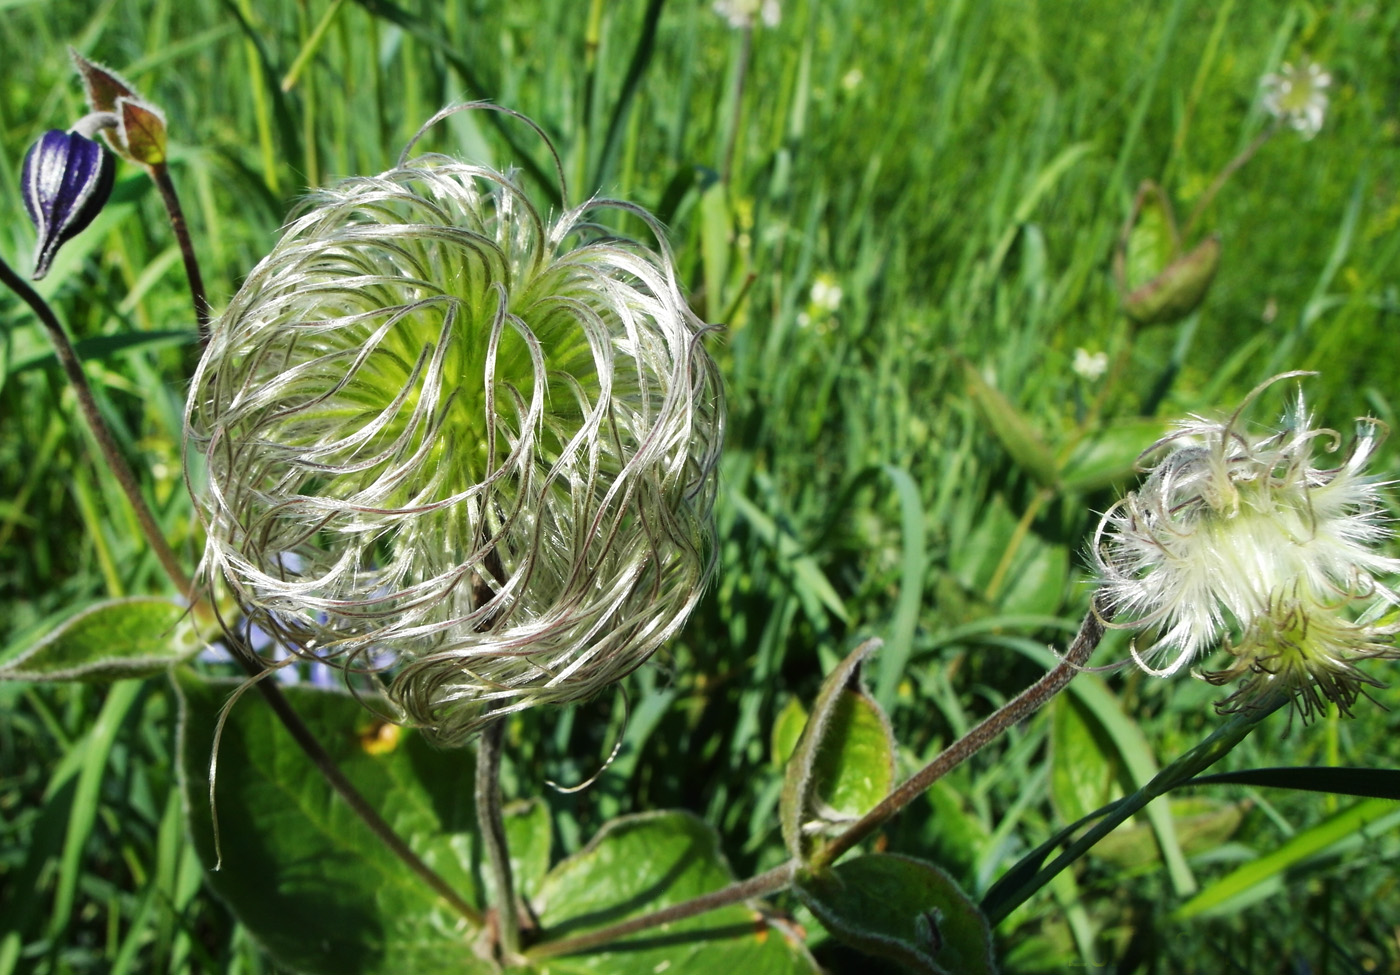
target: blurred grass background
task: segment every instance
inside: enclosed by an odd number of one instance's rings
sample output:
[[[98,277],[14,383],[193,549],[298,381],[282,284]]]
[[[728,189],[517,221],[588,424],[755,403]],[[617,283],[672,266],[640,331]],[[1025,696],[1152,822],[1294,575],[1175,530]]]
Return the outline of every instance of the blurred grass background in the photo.
[[[1131,481],[1130,462],[1175,416],[1230,407],[1272,372],[1316,368],[1305,389],[1321,419],[1349,434],[1351,417],[1370,412],[1394,426],[1400,269],[1400,4],[1017,0],[892,4],[784,1],[778,26],[734,31],[701,0],[398,0],[99,0],[0,4],[0,192],[7,202],[0,252],[24,267],[34,246],[16,184],[24,150],[44,129],[68,126],[84,112],[66,45],[118,70],[168,114],[175,170],[215,308],[228,299],[306,187],[389,167],[424,120],[446,103],[485,97],[533,117],[561,152],[571,202],[597,193],[639,201],[665,219],[697,311],[727,328],[712,345],[727,379],[731,417],[719,508],[721,544],[716,582],[684,637],[632,681],[630,722],[614,699],[515,722],[513,790],[550,801],[563,856],[616,813],[679,804],[720,827],[736,871],[762,870],[780,859],[771,735],[859,636],[889,640],[871,675],[913,766],[1044,670],[1044,646],[1068,639],[1086,605],[1085,532]],[[997,928],[1005,971],[1400,972],[1396,822],[1307,843],[1356,804],[1342,797],[1228,787],[1183,793],[1158,820],[1122,833]],[[172,764],[173,695],[158,681],[104,687],[0,685],[0,973],[271,971],[225,909],[201,890],[199,868],[182,837]],[[1078,678],[1071,694],[945,782],[892,826],[882,843],[945,864],[975,896],[1054,830],[1121,793],[1211,731],[1219,691],[1185,676],[1164,682],[1126,673]],[[121,497],[97,464],[38,325],[9,294],[0,295],[0,660],[93,599],[165,588]],[[178,258],[152,186],[126,165],[100,221],[65,249],[43,288],[88,354],[89,375],[171,538],[193,566],[200,543],[180,475],[180,424],[193,328]],[[1224,238],[1222,269],[1198,314],[1130,337],[1108,267],[1139,180],[1160,181],[1183,215],[1264,125],[1259,77],[1307,55],[1333,73],[1331,111],[1312,142],[1282,131],[1227,185],[1202,222]],[[1355,718],[1302,726],[1278,714],[1224,766],[1397,765],[1392,712],[1366,703]],[[422,147],[547,172],[548,153],[525,128],[483,113],[460,115],[429,133]],[[1123,360],[1110,387],[1072,371],[1079,348]],[[541,784],[587,779],[621,734],[622,753],[589,791],[561,796]],[[818,924],[798,913],[833,971],[874,971],[824,943]],[[1030,448],[991,422],[1011,408],[1033,433]],[[1250,884],[1233,872],[1283,847]],[[1126,643],[1111,639],[1095,662],[1125,659]],[[1027,460],[1040,450],[1056,460],[1048,473]],[[1393,442],[1378,467],[1394,477]]]

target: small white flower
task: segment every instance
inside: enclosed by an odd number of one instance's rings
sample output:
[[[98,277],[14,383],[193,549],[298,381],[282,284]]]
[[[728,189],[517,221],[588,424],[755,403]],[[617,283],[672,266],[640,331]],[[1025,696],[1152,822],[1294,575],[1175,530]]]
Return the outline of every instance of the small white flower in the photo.
[[[843,296],[843,290],[830,274],[821,274],[816,277],[811,287],[809,299],[812,306],[818,312],[828,314],[835,312],[840,306]]]
[[[1108,363],[1108,355],[1102,351],[1091,353],[1081,347],[1075,350],[1072,368],[1075,373],[1087,381],[1092,382],[1096,381],[1103,376],[1107,369]]]
[[[776,27],[780,19],[780,10],[778,0],[715,0],[712,7],[715,12],[726,20],[731,27],[738,29],[754,26],[756,20],[761,20],[766,27]]]
[[[1313,138],[1322,127],[1328,105],[1328,97],[1325,90],[1331,84],[1331,76],[1317,64],[1305,60],[1296,66],[1284,63],[1278,72],[1265,75],[1261,81],[1263,92],[1262,105],[1270,115],[1299,132],[1305,140]]]
[[[854,67],[845,73],[841,79],[842,88],[848,91],[852,91],[859,87],[864,81],[864,76],[862,70],[858,67]]]
[[[1342,437],[1330,429],[1313,429],[1300,394],[1278,430],[1253,434],[1239,423],[1244,408],[1276,378],[1256,389],[1234,415],[1219,423],[1194,416],[1150,449],[1173,448],[1151,471],[1142,488],[1107,511],[1095,535],[1094,558],[1113,625],[1149,632],[1147,646],[1133,648],[1134,659],[1154,677],[1174,674],[1202,654],[1221,646],[1237,659],[1228,669],[1201,675],[1218,684],[1249,673],[1250,679],[1225,705],[1246,708],[1275,690],[1290,694],[1305,719],[1334,702],[1345,714],[1366,685],[1378,684],[1355,667],[1356,660],[1397,655],[1390,642],[1400,627],[1384,615],[1400,603],[1400,595],[1382,581],[1400,571],[1400,561],[1378,551],[1393,533],[1384,514],[1380,492],[1387,484],[1363,472],[1385,432],[1377,420],[1359,420],[1357,440],[1335,466],[1315,466],[1315,453],[1339,451]]]

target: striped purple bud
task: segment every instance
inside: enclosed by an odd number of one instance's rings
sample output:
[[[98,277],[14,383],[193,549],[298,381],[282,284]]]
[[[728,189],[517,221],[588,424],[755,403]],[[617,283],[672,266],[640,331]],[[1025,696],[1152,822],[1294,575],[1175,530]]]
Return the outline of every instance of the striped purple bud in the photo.
[[[54,257],[62,245],[90,224],[108,200],[114,183],[114,160],[99,143],[75,132],[49,130],[26,153],[22,168],[22,186],[25,204],[38,235],[33,276],[36,281],[45,276]]]

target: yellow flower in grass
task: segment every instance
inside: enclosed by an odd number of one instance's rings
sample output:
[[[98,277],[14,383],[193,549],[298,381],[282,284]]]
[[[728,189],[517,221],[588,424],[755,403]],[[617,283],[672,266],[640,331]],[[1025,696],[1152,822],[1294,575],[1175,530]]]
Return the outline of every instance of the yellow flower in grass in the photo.
[[[232,300],[194,377],[187,409],[189,476],[207,527],[206,569],[227,583],[251,620],[299,655],[380,674],[402,717],[449,743],[463,740],[495,716],[532,705],[583,700],[631,672],[678,629],[696,603],[713,558],[712,504],[724,409],[716,369],[701,344],[706,330],[680,293],[669,251],[654,219],[629,204],[599,201],[545,218],[513,175],[429,154],[377,176],[351,179],[312,196]],[[608,208],[624,213],[655,238],[649,247],[592,222]]]
[[[1250,706],[1279,690],[1290,695],[1306,720],[1333,702],[1346,714],[1366,687],[1380,685],[1355,665],[1372,657],[1394,657],[1395,612],[1400,596],[1385,581],[1400,571],[1400,561],[1380,551],[1393,534],[1381,502],[1385,482],[1364,472],[1385,432],[1377,420],[1361,419],[1355,441],[1329,465],[1324,458],[1341,452],[1342,438],[1336,431],[1313,427],[1300,393],[1277,430],[1255,431],[1242,425],[1241,413],[1276,378],[1256,389],[1234,415],[1220,422],[1193,416],[1148,451],[1172,448],[1152,469],[1141,489],[1124,498],[1104,515],[1096,533],[1094,556],[1104,598],[1116,625],[1144,632],[1143,645],[1134,647],[1134,658],[1150,674],[1167,677],[1220,646],[1235,658],[1228,668],[1200,675],[1217,684],[1245,676],[1245,683],[1223,704],[1228,710]]]

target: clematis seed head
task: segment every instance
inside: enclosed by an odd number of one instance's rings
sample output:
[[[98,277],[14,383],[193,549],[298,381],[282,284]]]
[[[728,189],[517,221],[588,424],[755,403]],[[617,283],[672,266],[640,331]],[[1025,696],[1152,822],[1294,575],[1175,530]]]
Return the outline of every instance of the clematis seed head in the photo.
[[[1154,676],[1169,676],[1204,654],[1222,648],[1235,659],[1226,669],[1200,674],[1216,684],[1244,677],[1246,681],[1223,705],[1226,710],[1249,707],[1278,692],[1289,695],[1305,720],[1334,703],[1346,714],[1366,686],[1378,684],[1356,666],[1368,658],[1396,658],[1394,610],[1400,597],[1386,581],[1400,571],[1400,561],[1381,551],[1393,534],[1381,499],[1386,483],[1365,471],[1384,433],[1378,420],[1360,420],[1355,442],[1331,464],[1318,456],[1341,451],[1342,439],[1333,429],[1314,428],[1300,393],[1276,430],[1251,430],[1241,422],[1242,411],[1263,389],[1284,376],[1261,385],[1234,415],[1220,422],[1193,416],[1151,449],[1171,448],[1150,472],[1141,489],[1127,496],[1106,513],[1097,529],[1094,552],[1103,597],[1113,612],[1113,625],[1143,632],[1146,645],[1134,647],[1134,659]]]
[[[378,674],[399,716],[447,743],[462,742],[492,718],[521,708],[582,700],[627,675],[678,630],[698,599],[713,559],[712,506],[724,411],[716,368],[701,344],[707,329],[683,299],[664,237],[651,216],[628,204],[597,202],[545,219],[514,175],[429,154],[374,177],[350,179],[312,196],[228,305],[195,375],[187,409],[187,469],[207,530],[206,568],[226,582],[250,619],[295,653]],[[602,229],[593,216],[605,208],[624,211],[655,236],[650,247]]]

